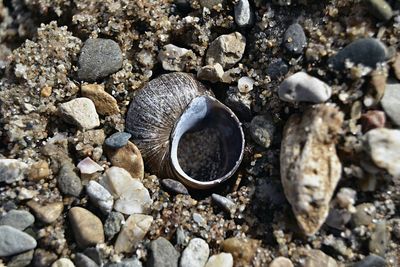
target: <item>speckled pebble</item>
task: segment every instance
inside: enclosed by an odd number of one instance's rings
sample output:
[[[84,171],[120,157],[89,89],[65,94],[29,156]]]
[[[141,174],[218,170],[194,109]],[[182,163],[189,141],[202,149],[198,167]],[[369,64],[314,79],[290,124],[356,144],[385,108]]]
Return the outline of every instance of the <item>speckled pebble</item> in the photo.
[[[254,15],[252,9],[248,0],[240,0],[235,4],[234,9],[234,16],[236,24],[240,27],[248,27],[252,25],[254,21]]]
[[[297,23],[293,23],[295,24],[290,25],[284,34],[283,41],[284,46],[287,51],[295,55],[300,54],[302,53],[307,44],[307,39],[303,29],[301,25]]]
[[[90,181],[86,188],[86,191],[92,203],[99,208],[102,212],[106,214],[110,212],[112,210],[114,202],[113,198],[109,191],[108,191],[101,185],[95,181]]]
[[[176,180],[170,179],[164,179],[162,180],[161,181],[161,185],[169,192],[176,194],[182,194],[186,195],[190,193],[188,191],[187,189],[183,184]]]
[[[273,141],[274,134],[276,128],[272,119],[271,116],[267,115],[256,115],[258,116],[254,116],[251,122],[249,130],[250,130],[250,134],[254,142],[255,142],[262,147],[267,148],[270,146]]]
[[[177,267],[179,259],[180,254],[168,240],[162,237],[160,237],[151,242],[149,247],[150,251],[150,256],[146,266],[150,267]]]
[[[123,220],[124,222],[124,217],[121,213],[117,212],[111,212],[108,216],[104,224],[104,232],[108,240],[112,239],[120,230],[122,225]]]
[[[184,250],[182,254],[182,256],[180,260],[180,267],[204,267],[208,259],[210,253],[208,244],[202,239],[200,238],[195,238],[191,240],[190,241],[188,245]]]
[[[8,225],[13,227],[19,230],[23,230],[30,226],[34,223],[35,219],[33,215],[29,212],[24,210],[11,210],[6,214],[0,217],[0,225]]]
[[[109,148],[116,149],[124,147],[128,142],[131,137],[131,134],[126,132],[117,132],[109,136],[105,141],[105,145],[109,147]]]

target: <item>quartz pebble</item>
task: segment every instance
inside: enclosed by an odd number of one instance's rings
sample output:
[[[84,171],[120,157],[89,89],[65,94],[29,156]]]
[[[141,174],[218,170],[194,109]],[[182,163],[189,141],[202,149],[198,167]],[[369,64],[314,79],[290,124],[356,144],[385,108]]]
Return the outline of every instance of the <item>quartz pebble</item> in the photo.
[[[209,258],[205,266],[206,267],[233,267],[233,258],[232,254],[228,253],[222,253],[211,256],[210,258]]]
[[[399,110],[400,102],[400,83],[399,83],[392,80],[386,84],[386,86],[383,98],[381,99],[381,103],[382,107],[391,120],[395,125],[400,126],[400,108]]]
[[[224,73],[223,67],[218,63],[215,63],[217,64],[203,66],[203,67],[199,69],[197,73],[197,79],[209,81],[213,83],[222,81]]]
[[[170,179],[164,179],[162,180],[161,181],[161,185],[169,192],[171,192],[175,194],[181,194],[188,195],[189,193],[187,189],[183,184],[176,180]]]
[[[104,224],[104,233],[108,240],[112,239],[117,233],[119,233],[121,226],[124,221],[124,217],[121,213],[117,212],[111,212],[108,216]]]
[[[160,237],[151,242],[149,247],[150,251],[150,256],[146,266],[150,267],[178,267],[178,263],[180,254],[168,240],[162,237]]]
[[[284,80],[281,84],[278,89],[278,94],[281,100],[289,102],[304,102],[321,103],[327,101],[331,96],[332,92],[331,87],[317,78],[311,76],[304,72],[297,72]]]
[[[246,266],[250,262],[251,262],[256,253],[257,249],[260,245],[261,242],[257,240],[248,238],[237,238],[233,237],[227,239],[222,242],[222,248],[224,252],[231,253],[234,259],[235,264],[240,265]]]
[[[252,25],[254,21],[254,15],[249,2],[248,0],[240,0],[235,4],[234,9],[234,16],[236,24],[240,27],[245,28],[243,27],[248,27]]]
[[[30,200],[26,205],[32,210],[36,218],[40,221],[47,224],[51,224],[52,223],[58,219],[62,213],[64,208],[63,202],[59,201],[54,202],[45,204],[41,204],[33,200]]]
[[[87,157],[81,161],[77,164],[77,167],[80,171],[80,173],[85,174],[91,174],[102,171],[105,169],[99,165],[89,157]]]
[[[22,180],[24,177],[25,172],[28,167],[29,166],[25,163],[17,159],[0,159],[0,182],[4,182],[8,184],[10,184],[17,181]]]
[[[86,188],[87,193],[90,199],[95,206],[99,207],[99,208],[102,212],[106,214],[110,212],[112,210],[114,202],[112,195],[101,185],[95,181],[90,181]]]
[[[290,259],[283,257],[276,257],[269,265],[269,267],[294,267],[294,266]]]
[[[59,173],[57,179],[58,187],[63,194],[70,195],[75,197],[79,196],[83,188],[80,178],[78,177],[74,171],[75,166],[69,162],[65,161],[62,165],[59,171]]]
[[[0,257],[5,257],[10,256],[24,252],[33,249],[38,245],[35,239],[29,235],[13,227],[6,225],[0,225]]]
[[[200,238],[193,238],[189,243],[182,253],[182,256],[180,260],[180,267],[203,267],[206,263],[210,253],[208,244],[202,239]]]
[[[119,46],[115,41],[108,39],[96,38],[98,39],[90,39],[86,40],[81,50],[78,62],[79,67],[78,71],[78,75],[79,79],[86,81],[95,81],[99,79],[104,78],[111,74],[115,73],[117,71],[122,67],[122,52]]]
[[[215,204],[216,204],[226,212],[230,214],[235,212],[236,208],[236,206],[234,202],[230,199],[215,193],[212,194],[212,199]]]
[[[290,25],[286,31],[285,31],[283,39],[283,43],[286,50],[290,53],[295,55],[300,54],[302,53],[307,44],[307,39],[305,35],[304,31],[301,25],[297,23],[293,23],[295,24]]]
[[[27,211],[21,210],[11,210],[6,214],[0,217],[0,225],[8,225],[13,227],[19,230],[23,230],[30,226],[34,223],[35,219],[33,215]]]
[[[80,128],[85,129],[92,129],[100,125],[100,121],[93,101],[88,98],[82,97],[80,98],[76,98],[67,102],[63,103],[59,105],[59,111],[62,119],[69,123],[70,123]]]
[[[367,0],[366,2],[369,8],[368,9],[371,14],[377,18],[383,21],[386,21],[390,19],[393,15],[393,11],[390,5],[384,0]]]
[[[182,48],[172,44],[168,44],[163,47],[159,54],[158,58],[161,63],[164,70],[171,71],[184,71],[190,67],[191,61],[196,59],[196,56],[193,51],[188,49]]]
[[[51,267],[75,267],[75,266],[71,260],[67,258],[63,258],[59,259],[52,264]]]
[[[105,145],[110,148],[113,149],[118,149],[123,147],[128,144],[129,139],[131,138],[131,134],[126,132],[117,132],[109,136],[105,141]]]
[[[270,115],[258,115],[254,116],[251,122],[249,130],[250,130],[250,134],[254,142],[255,142],[259,145],[265,148],[267,148],[271,145],[275,131],[275,126]]]
[[[105,91],[103,85],[95,84],[84,84],[81,88],[81,93],[83,97],[86,97],[93,101],[94,104],[98,113],[102,115],[112,115],[117,114],[120,112],[116,99]]]
[[[144,238],[148,231],[153,221],[153,217],[147,215],[141,214],[134,214],[129,216],[122,228],[121,232],[119,234],[115,243],[115,249],[116,253],[131,253],[134,249],[137,244]]]

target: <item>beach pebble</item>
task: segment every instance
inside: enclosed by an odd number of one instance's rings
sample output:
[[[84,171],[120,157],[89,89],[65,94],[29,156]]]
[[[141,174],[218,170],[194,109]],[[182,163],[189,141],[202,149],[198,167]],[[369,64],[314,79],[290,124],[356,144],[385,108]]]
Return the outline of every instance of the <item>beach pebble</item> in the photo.
[[[392,64],[392,68],[394,72],[395,76],[399,81],[400,79],[400,53],[397,53],[394,60]],[[400,5],[400,2],[399,3]]]
[[[122,66],[123,57],[122,56],[122,52],[118,44],[114,41],[110,39],[105,39],[99,38],[97,39],[87,39],[84,44],[81,50],[78,62],[79,67],[78,70],[78,75],[79,79],[86,81],[94,81],[105,77],[118,71]]]
[[[76,267],[99,267],[99,266],[94,260],[82,253],[77,253],[74,260]]]
[[[178,263],[180,254],[168,240],[163,237],[159,237],[151,242],[149,247],[150,251],[150,256],[146,266],[150,267],[178,267]]]
[[[319,250],[311,249],[313,250],[308,250],[306,253],[306,258],[305,260],[304,267],[318,267],[322,266],[327,267],[338,267],[338,265],[336,261],[331,257]]]
[[[38,248],[36,249],[35,249],[33,258],[32,262],[32,266],[39,267],[45,267],[52,266],[50,265],[58,259],[57,253],[52,252],[44,249]]]
[[[22,231],[33,224],[35,220],[34,216],[29,212],[24,210],[12,210],[0,217],[0,225],[8,225]]]
[[[288,65],[287,64],[283,59],[279,58],[268,65],[267,70],[268,77],[269,75],[271,79],[275,79],[280,77],[286,75],[289,69]]]
[[[201,80],[204,80],[209,81],[213,83],[217,82],[221,82],[224,74],[224,71],[222,67],[219,63],[215,63],[217,64],[203,66],[203,67],[198,70],[197,74],[197,78]]]
[[[102,212],[106,214],[110,212],[112,210],[114,202],[112,195],[101,185],[95,181],[91,180],[93,181],[90,181],[86,188],[86,191],[92,203],[99,208]]]
[[[239,92],[238,88],[234,86],[230,86],[227,92],[227,97],[225,101],[225,104],[234,111],[237,116],[242,120],[248,121],[251,120],[252,116],[251,105],[252,101],[248,94],[243,94]]]
[[[315,77],[311,76],[304,72],[297,72],[284,80],[281,84],[278,89],[278,94],[281,100],[289,102],[303,102],[322,103],[326,101],[331,97],[332,91],[331,87],[322,81]]]
[[[105,91],[103,85],[95,84],[85,84],[81,86],[81,95],[88,98],[93,101],[94,104],[96,108],[97,113],[101,114],[102,115],[110,115],[119,114],[120,112],[116,99]]]
[[[88,98],[80,97],[61,104],[59,106],[60,117],[65,121],[78,127],[84,129],[92,129],[100,125],[99,117],[96,111],[95,105],[94,105],[93,101]]]
[[[210,257],[207,262],[205,266],[206,267],[233,267],[233,258],[232,254],[222,252],[224,253],[217,254]]]
[[[362,126],[362,130],[364,134],[370,130],[377,128],[382,128],[385,126],[386,120],[385,112],[377,110],[370,110],[365,113],[361,115],[360,121]]]
[[[363,203],[358,205],[354,208],[356,208],[355,212],[352,216],[352,220],[356,227],[357,226],[363,225],[367,226],[372,223],[373,220],[376,214],[376,210],[375,206],[371,203]]]
[[[189,193],[187,189],[183,184],[176,180],[170,179],[165,179],[161,180],[161,185],[169,192],[176,194],[181,194],[188,195]]]
[[[41,179],[45,179],[49,177],[50,173],[49,165],[46,160],[42,160],[37,162],[36,162],[31,165],[28,174],[28,179],[32,181],[40,181]]]
[[[75,166],[67,161],[64,161],[59,171],[57,179],[58,188],[60,189],[61,193],[72,196],[77,197],[79,196],[83,188],[80,178],[78,177],[74,171]]]
[[[294,267],[294,266],[290,259],[289,259],[285,257],[276,257],[269,265],[269,267]]]
[[[59,259],[52,264],[51,267],[75,267],[74,263],[69,259],[67,258],[61,258]]]
[[[249,130],[250,130],[250,134],[254,142],[255,142],[259,145],[265,148],[267,148],[271,145],[275,131],[276,128],[273,121],[272,120],[271,116],[267,115],[256,115],[258,116],[254,116],[251,122]]]
[[[105,139],[105,145],[108,147],[112,149],[116,149],[121,148],[128,144],[129,139],[131,138],[131,134],[126,132],[117,132]]]
[[[393,80],[390,80],[386,85],[384,94],[382,99],[381,100],[381,105],[383,109],[387,115],[395,125],[400,126],[400,108],[399,110],[400,102],[400,83],[397,82]]]
[[[239,238],[233,237],[227,239],[222,242],[222,248],[224,252],[231,253],[234,259],[234,263],[240,266],[246,266],[250,262],[251,262],[257,251],[260,245],[260,241],[254,239],[246,238]]]
[[[215,203],[216,204],[226,212],[230,214],[233,213],[236,209],[236,204],[230,199],[215,193],[213,193],[212,196],[213,203]]]
[[[63,202],[59,201],[54,202],[45,204],[41,204],[33,200],[30,200],[26,205],[31,209],[37,219],[42,222],[48,224],[50,224],[57,220],[58,217],[62,214],[63,210],[64,207]]]
[[[130,259],[125,259],[120,262],[113,263],[109,263],[104,266],[106,267],[141,267],[143,266],[140,260],[136,258],[128,258]]]
[[[7,267],[22,267],[29,266],[33,258],[34,252],[34,250],[29,250],[29,251],[13,256],[9,262],[8,261]]]
[[[240,27],[244,28],[252,25],[254,21],[254,15],[249,2],[248,0],[240,0],[235,4],[234,9],[234,16],[236,24]]]
[[[392,18],[393,16],[393,11],[390,5],[384,0],[366,0],[366,1],[368,7],[368,11],[379,20],[386,21]]]
[[[117,212],[111,212],[108,216],[104,224],[104,233],[108,240],[112,239],[120,230],[121,228],[122,222],[124,222],[124,217],[121,213]]]
[[[385,259],[377,255],[371,254],[370,255],[366,257],[362,260],[357,262],[352,266],[354,267],[382,267],[386,266],[386,262]]]
[[[304,49],[307,45],[307,39],[303,29],[301,25],[297,23],[293,23],[295,24],[290,25],[286,31],[285,31],[283,39],[283,44],[286,50],[290,53],[295,55],[300,54],[302,53]]]
[[[369,243],[369,251],[372,253],[382,256],[384,256],[386,252],[388,245],[390,241],[390,236],[389,232],[387,228],[387,224],[385,220],[382,220],[375,223],[375,226],[371,234],[371,235]]]
[[[10,184],[17,181],[22,180],[24,177],[25,172],[28,167],[29,166],[25,163],[17,159],[0,159],[0,182],[4,182],[8,184]]]
[[[79,246],[83,248],[98,245],[96,244],[104,243],[104,235],[102,222],[99,218],[89,211],[83,208],[79,207],[74,207],[69,210],[68,215],[72,228],[74,234],[75,240]]]
[[[92,173],[100,172],[104,170],[104,168],[99,165],[89,157],[86,157],[86,158],[82,160],[77,164],[77,168],[79,169],[81,174],[94,174]]]
[[[193,51],[185,48],[182,48],[172,44],[166,44],[163,48],[158,55],[158,58],[161,63],[164,70],[171,71],[184,71],[190,67],[191,61],[193,61],[197,58]]]
[[[342,187],[336,195],[336,198],[337,202],[341,208],[346,209],[347,209],[355,204],[357,193],[356,191],[350,188],[344,187]]]
[[[24,252],[33,249],[38,245],[35,239],[29,235],[13,227],[6,225],[0,225],[0,257],[5,257],[10,256]]]
[[[180,267],[204,267],[208,259],[210,251],[208,245],[203,239],[199,238],[193,238],[189,243],[182,253],[182,256],[180,260]]]

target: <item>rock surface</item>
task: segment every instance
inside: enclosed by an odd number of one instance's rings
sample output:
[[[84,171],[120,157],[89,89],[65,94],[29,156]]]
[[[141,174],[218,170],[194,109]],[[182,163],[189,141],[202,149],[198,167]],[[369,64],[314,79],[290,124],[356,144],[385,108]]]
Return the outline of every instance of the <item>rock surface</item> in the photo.
[[[30,213],[28,211],[20,210],[11,210],[6,214],[0,217],[0,225],[8,225],[22,231],[33,224],[35,220],[34,216]]]
[[[94,104],[89,98],[82,97],[80,98],[76,98],[67,102],[63,103],[59,105],[59,111],[62,119],[69,123],[70,123],[80,128],[85,129],[92,129],[99,126],[100,124],[99,118]]]
[[[148,261],[147,266],[152,267],[178,267],[179,258],[180,254],[168,240],[162,237],[160,237],[151,242],[149,247],[150,251],[150,256]]]
[[[204,267],[206,263],[210,253],[208,244],[202,239],[200,238],[193,238],[189,243],[182,253],[182,256],[180,260],[180,267]]]
[[[2,225],[0,228],[0,257],[5,257],[10,256],[24,252],[33,249],[38,245],[35,239],[29,235],[17,229],[7,225]]]

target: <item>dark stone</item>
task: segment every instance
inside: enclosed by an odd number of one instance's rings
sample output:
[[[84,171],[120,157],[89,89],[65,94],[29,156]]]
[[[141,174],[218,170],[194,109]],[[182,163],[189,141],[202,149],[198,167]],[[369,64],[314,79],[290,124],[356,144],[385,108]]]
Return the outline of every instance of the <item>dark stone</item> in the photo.
[[[126,259],[120,262],[116,263],[108,263],[104,266],[107,267],[141,267],[143,266],[141,262],[141,261],[136,258],[129,258],[131,259]]]
[[[180,254],[168,240],[160,236],[159,238],[151,242],[149,247],[150,251],[150,257],[147,263],[147,267],[177,267],[179,259]]]
[[[372,254],[369,255],[362,260],[354,264],[353,267],[384,267],[386,266],[386,262],[385,259],[379,256]]]
[[[301,25],[297,23],[293,23],[295,24],[290,25],[284,34],[284,39],[283,43],[285,48],[289,53],[297,55],[302,53],[307,44],[307,39],[305,35],[304,31]]]
[[[102,256],[100,250],[95,247],[90,247],[92,248],[87,248],[84,250],[84,254],[90,258],[94,261],[100,266],[102,265]]]
[[[166,191],[176,194],[185,194],[185,195],[189,194],[188,190],[187,189],[183,184],[176,180],[170,179],[164,179],[161,181],[161,185],[166,189]]]
[[[28,266],[31,262],[33,258],[34,250],[31,250],[26,252],[15,256],[8,262],[7,266],[10,267],[23,267]]]
[[[64,162],[61,167],[58,176],[57,180],[58,184],[58,187],[63,194],[69,195],[77,197],[79,196],[83,188],[80,178],[78,177],[74,171],[74,165],[68,162]]]
[[[252,116],[251,107],[251,101],[248,97],[247,95],[244,95],[239,92],[237,87],[230,86],[227,92],[227,97],[225,100],[225,104],[234,111],[234,113],[238,116],[240,120],[248,121],[251,120]]]
[[[279,59],[270,64],[267,69],[267,73],[270,77],[271,79],[275,79],[282,76],[286,75],[288,72],[289,68],[287,64],[284,60],[280,59]]]
[[[124,219],[124,217],[121,213],[117,212],[111,212],[108,216],[104,224],[104,232],[108,240],[112,239],[121,229],[121,224]]]
[[[255,142],[259,145],[265,148],[267,148],[271,145],[275,131],[275,126],[273,122],[271,117],[268,115],[258,115],[253,118],[250,125],[250,134],[254,142]]]
[[[43,249],[36,249],[34,253],[32,264],[35,267],[46,267],[51,266],[52,263],[58,259],[58,257],[55,253],[47,251]]]
[[[99,267],[99,265],[94,261],[90,258],[84,254],[82,253],[77,253],[75,258],[74,262],[76,266],[77,267]]]
[[[106,146],[113,149],[117,149],[125,146],[128,142],[131,137],[131,135],[130,133],[122,132],[117,132],[108,137],[105,141]]]

